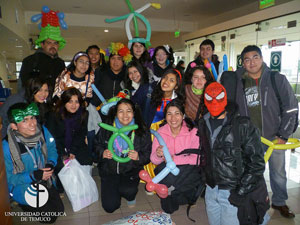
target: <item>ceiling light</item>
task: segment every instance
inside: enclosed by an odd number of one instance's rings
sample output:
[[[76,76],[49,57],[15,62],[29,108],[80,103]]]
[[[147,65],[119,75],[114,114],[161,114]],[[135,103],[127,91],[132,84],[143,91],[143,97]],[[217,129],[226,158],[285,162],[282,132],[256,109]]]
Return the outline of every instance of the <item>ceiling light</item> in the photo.
[[[18,45],[18,46],[15,47],[17,48],[22,48],[23,46],[22,45]]]
[[[109,32],[109,30],[107,29],[105,29],[104,32]]]

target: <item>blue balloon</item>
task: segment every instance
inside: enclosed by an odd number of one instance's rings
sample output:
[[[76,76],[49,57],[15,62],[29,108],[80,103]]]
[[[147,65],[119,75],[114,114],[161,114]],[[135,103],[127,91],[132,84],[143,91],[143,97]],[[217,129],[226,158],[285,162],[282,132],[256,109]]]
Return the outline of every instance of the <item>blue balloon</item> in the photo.
[[[91,86],[96,95],[97,95],[103,104],[107,103],[106,102],[106,101],[103,96],[100,92],[93,83]]]
[[[31,18],[31,21],[34,22],[36,22],[42,18],[42,14],[35,14],[37,15],[33,15]]]
[[[60,13],[57,13],[58,18],[60,19],[64,19],[64,15],[65,16],[63,12],[58,12]]]
[[[39,29],[41,29],[41,23],[39,23],[38,26]]]
[[[216,82],[217,80],[218,74],[217,73],[214,65],[210,60],[211,69],[215,79]]]
[[[43,6],[42,9],[42,11],[46,13],[50,12],[50,8],[47,6]]]
[[[172,158],[170,154],[166,144],[161,136],[158,132],[151,129],[150,131],[157,139],[159,143],[159,144],[163,146],[163,150],[164,156],[166,160],[166,166],[160,173],[155,176],[152,180],[153,183],[158,183],[167,176],[170,172],[174,175],[176,176],[178,175],[180,171],[177,167]]]
[[[228,59],[226,54],[224,54],[223,57],[223,61],[224,67],[223,65],[224,71],[228,71]]]
[[[63,29],[67,30],[68,28],[68,26],[64,20],[60,19],[59,21],[62,29]]]
[[[224,65],[222,60],[219,65],[219,75],[221,75],[222,74],[224,70],[223,71]]]

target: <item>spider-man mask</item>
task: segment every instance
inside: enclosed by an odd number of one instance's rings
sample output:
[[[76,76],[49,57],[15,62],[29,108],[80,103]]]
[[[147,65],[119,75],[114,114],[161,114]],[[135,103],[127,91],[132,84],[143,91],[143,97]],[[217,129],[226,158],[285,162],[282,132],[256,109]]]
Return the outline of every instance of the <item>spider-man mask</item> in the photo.
[[[204,97],[204,102],[208,110],[212,116],[216,117],[220,115],[221,113],[225,111],[225,108],[227,104],[227,94],[225,89],[221,84],[217,82],[214,82],[212,83],[206,87]]]

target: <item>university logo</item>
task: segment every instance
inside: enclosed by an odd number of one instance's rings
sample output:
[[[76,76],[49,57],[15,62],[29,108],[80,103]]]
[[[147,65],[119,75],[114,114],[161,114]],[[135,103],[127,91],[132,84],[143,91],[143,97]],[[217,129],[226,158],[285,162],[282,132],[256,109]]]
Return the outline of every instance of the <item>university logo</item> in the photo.
[[[43,206],[47,203],[49,196],[49,194],[47,189],[44,185],[40,184],[33,184],[29,186],[25,192],[25,199],[29,206],[30,205],[31,207],[38,208]]]

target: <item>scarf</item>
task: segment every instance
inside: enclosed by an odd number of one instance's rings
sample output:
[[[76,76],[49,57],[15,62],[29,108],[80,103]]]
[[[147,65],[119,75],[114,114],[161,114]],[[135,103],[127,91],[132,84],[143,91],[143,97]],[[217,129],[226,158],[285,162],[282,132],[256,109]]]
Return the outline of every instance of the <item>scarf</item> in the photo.
[[[14,174],[21,173],[25,170],[24,165],[21,158],[21,153],[20,148],[18,143],[22,143],[26,148],[29,154],[33,157],[31,153],[28,149],[36,147],[40,142],[41,144],[41,150],[44,157],[44,162],[47,162],[47,148],[43,133],[42,134],[42,129],[39,124],[37,124],[36,133],[35,135],[29,137],[25,137],[22,135],[17,131],[12,130],[10,126],[9,125],[7,137],[8,135],[8,141],[10,149],[11,157],[13,164],[13,172]],[[41,163],[41,161],[37,162],[38,165],[42,164]],[[43,168],[43,164],[41,168]]]
[[[191,85],[193,93],[196,95],[202,95],[203,93],[203,89],[199,89],[195,88],[193,84]]]
[[[78,123],[78,119],[79,121],[82,114],[82,109],[80,106],[76,113],[70,115],[70,116],[65,118],[64,120],[65,132],[65,147],[68,153],[70,152],[70,150],[72,143],[73,135],[73,131],[77,130],[80,126],[80,123]]]
[[[117,137],[114,141],[113,146],[116,155],[121,156],[122,154],[125,158],[127,155],[127,153],[123,154],[122,153],[121,151],[123,150],[127,150],[128,149],[128,145],[127,143],[122,137],[118,136]],[[115,127],[119,129],[123,127],[123,126],[120,122],[118,118],[116,116],[115,121]],[[131,122],[127,125],[131,125],[135,124],[135,122],[134,117]],[[128,135],[130,131],[128,131],[124,133],[127,135]],[[132,142],[134,141],[132,140],[131,140]]]

